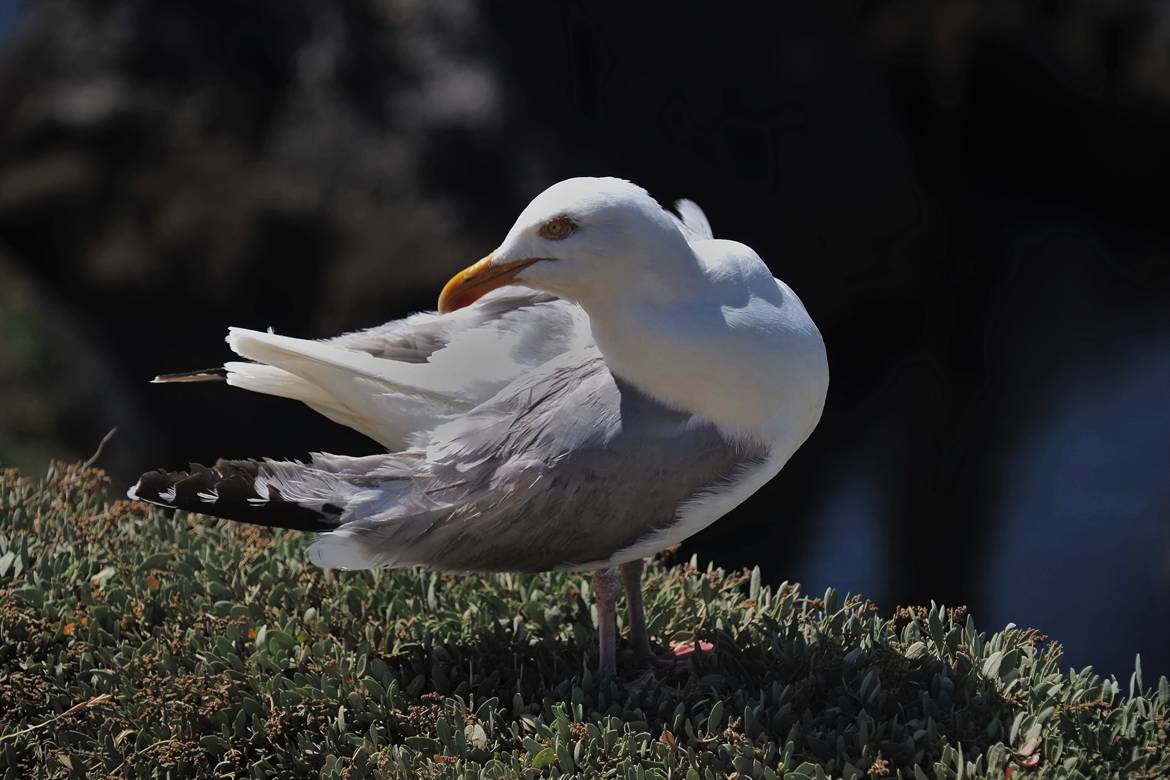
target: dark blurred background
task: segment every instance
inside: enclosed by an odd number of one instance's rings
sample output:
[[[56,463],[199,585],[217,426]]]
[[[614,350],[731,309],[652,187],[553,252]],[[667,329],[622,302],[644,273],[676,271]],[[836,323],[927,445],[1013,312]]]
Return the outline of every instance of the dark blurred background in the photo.
[[[1069,663],[1127,676],[1139,651],[1148,675],[1170,671],[1170,3],[913,1],[825,2],[819,10],[644,7],[592,2],[536,3],[401,0],[51,1],[0,6],[0,462],[40,471],[49,457],[85,458],[113,425],[120,429],[100,459],[121,486],[147,468],[250,455],[304,456],[307,451],[375,452],[375,445],[293,403],[214,386],[151,387],[153,374],[216,365],[229,356],[222,339],[229,324],[319,338],[429,308],[448,275],[494,248],[529,198],[559,178],[615,174],[643,184],[665,204],[687,196],[704,206],[718,235],[747,242],[801,295],[828,343],[833,382],[823,423],[780,476],[735,513],[687,543],[685,551],[727,566],[761,565],[768,577],[865,593],[884,607],[934,600],[971,606],[985,630],[1014,621],[1060,638]]]

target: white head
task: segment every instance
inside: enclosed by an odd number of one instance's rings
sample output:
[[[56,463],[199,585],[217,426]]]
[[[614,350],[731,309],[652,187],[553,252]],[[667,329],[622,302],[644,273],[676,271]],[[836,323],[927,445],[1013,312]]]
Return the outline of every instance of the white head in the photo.
[[[819,416],[828,379],[823,341],[797,296],[777,281],[753,249],[733,241],[688,241],[677,221],[639,186],[614,178],[577,178],[559,182],[540,194],[523,211],[497,250],[450,280],[439,297],[440,313],[468,306],[491,289],[517,283],[576,302],[588,313],[591,335],[611,371],[663,403],[718,424],[728,435],[790,441],[794,450]]]
[[[642,300],[668,299],[686,291],[697,277],[697,262],[676,222],[644,189],[622,179],[581,177],[560,181],[536,197],[522,212],[498,249],[451,280],[440,295],[439,308],[442,313],[468,305],[490,290],[506,284],[519,284],[584,304],[609,298],[620,291],[631,291]]]

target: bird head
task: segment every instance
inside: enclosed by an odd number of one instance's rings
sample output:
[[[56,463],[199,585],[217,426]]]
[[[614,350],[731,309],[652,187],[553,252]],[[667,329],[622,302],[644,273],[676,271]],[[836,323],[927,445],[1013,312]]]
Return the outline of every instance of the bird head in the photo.
[[[445,285],[438,302],[440,314],[468,306],[493,289],[514,283],[584,304],[633,289],[644,300],[666,295],[684,279],[693,254],[673,218],[642,188],[622,179],[581,177],[560,181],[537,196],[522,212],[500,246],[478,262],[458,273]]]

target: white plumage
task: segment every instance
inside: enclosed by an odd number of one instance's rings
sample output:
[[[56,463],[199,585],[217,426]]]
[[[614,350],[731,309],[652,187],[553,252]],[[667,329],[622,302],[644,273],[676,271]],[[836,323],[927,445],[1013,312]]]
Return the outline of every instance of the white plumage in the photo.
[[[318,454],[311,463],[233,462],[192,474],[156,472],[144,476],[130,496],[253,522],[323,531],[309,552],[314,563],[340,568],[422,564],[451,569],[535,569],[562,567],[600,570],[599,594],[612,567],[621,565],[628,590],[643,557],[691,535],[729,511],[774,476],[819,422],[829,381],[824,342],[798,297],[746,245],[713,238],[706,217],[694,203],[681,201],[676,216],[662,209],[644,190],[622,180],[580,178],[560,182],[532,200],[496,251],[452,279],[440,297],[439,310],[321,342],[238,328],[229,329],[228,344],[244,360],[224,364],[229,385],[297,400],[383,444],[389,454],[359,458]],[[649,652],[639,603],[631,597],[632,624],[640,653]],[[602,667],[612,668],[612,650],[602,632]],[[177,378],[193,382],[213,375],[201,372]]]

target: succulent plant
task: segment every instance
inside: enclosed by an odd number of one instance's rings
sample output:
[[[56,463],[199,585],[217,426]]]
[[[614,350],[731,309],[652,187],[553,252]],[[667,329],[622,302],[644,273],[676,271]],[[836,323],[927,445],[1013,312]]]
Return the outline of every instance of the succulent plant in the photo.
[[[412,777],[825,778],[1160,777],[1170,774],[1170,684],[1145,685],[1139,665],[1128,685],[1062,666],[1060,646],[1034,631],[1011,627],[989,636],[959,607],[900,608],[889,618],[859,597],[805,596],[796,585],[763,586],[759,571],[732,572],[656,560],[647,573],[652,633],[662,645],[705,643],[656,676],[604,681],[593,678],[596,648],[588,602],[589,577],[579,574],[452,576],[423,570],[340,572],[316,570],[298,554],[303,538],[108,500],[102,472],[58,463],[38,482],[7,470],[0,477],[0,773],[4,777]]]

